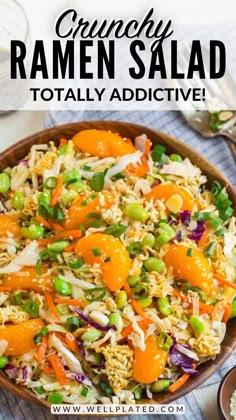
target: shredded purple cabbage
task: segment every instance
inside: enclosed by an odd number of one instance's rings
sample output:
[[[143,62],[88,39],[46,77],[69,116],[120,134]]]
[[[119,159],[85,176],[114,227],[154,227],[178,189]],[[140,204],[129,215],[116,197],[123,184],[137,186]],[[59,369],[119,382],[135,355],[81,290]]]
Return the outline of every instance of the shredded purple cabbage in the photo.
[[[95,369],[104,369],[105,367],[105,366],[104,362],[100,363],[101,364],[96,364],[88,360],[89,355],[87,351],[84,347],[83,342],[79,339],[77,339],[79,350],[82,357],[90,367],[90,368]]]
[[[27,366],[23,366],[21,369],[20,367],[18,368],[13,366],[12,364],[8,363],[4,369],[4,371],[10,379],[16,380],[18,378],[22,378],[22,380],[27,380],[28,370]]]
[[[188,235],[188,238],[197,241],[199,241],[201,238],[206,229],[206,226],[204,221],[198,221],[197,224],[196,228]]]
[[[85,322],[95,328],[101,331],[107,332],[108,331],[111,329],[115,331],[117,330],[117,327],[115,325],[107,326],[102,326],[97,323],[93,321],[81,311],[76,307],[73,307],[74,312]]]
[[[183,211],[181,211],[180,214],[180,219],[182,223],[186,226],[189,226],[190,223],[191,211],[185,210]]]
[[[28,166],[28,160],[24,159],[22,159],[18,161],[17,164],[18,165],[22,163],[23,164],[26,166]]]
[[[178,223],[178,216],[175,218],[174,218],[170,216],[168,218],[168,224],[171,226],[176,226]]]
[[[177,231],[176,234],[175,238],[173,239],[176,240],[177,242],[181,242],[182,238],[182,232],[181,231]]]
[[[91,386],[92,384],[91,380],[83,373],[81,373],[71,372],[71,378],[75,380],[79,383],[84,385]]]
[[[175,340],[170,349],[170,360],[173,365],[180,367],[183,371],[184,372],[191,375],[191,376],[195,376],[198,373],[196,369],[193,368],[193,359],[177,350],[176,347],[177,343],[176,340]],[[191,347],[188,345],[181,345],[187,349],[191,350]]]

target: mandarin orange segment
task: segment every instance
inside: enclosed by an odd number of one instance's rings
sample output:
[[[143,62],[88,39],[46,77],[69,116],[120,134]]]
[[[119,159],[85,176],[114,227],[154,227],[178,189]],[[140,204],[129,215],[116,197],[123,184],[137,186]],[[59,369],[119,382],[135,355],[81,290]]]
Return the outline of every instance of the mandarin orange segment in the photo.
[[[14,273],[5,274],[2,281],[2,286],[11,288],[14,290],[19,289],[23,289],[30,290],[38,292],[49,291],[54,291],[53,285],[53,281],[54,277],[47,275],[43,276],[47,270],[45,267],[42,267],[42,275],[36,275],[36,267],[25,267],[18,272]]]
[[[149,193],[145,195],[145,199],[149,201],[153,198],[155,200],[161,200],[165,202],[172,196],[174,195],[178,195],[181,197],[182,201],[182,205],[181,209],[184,210],[192,210],[194,204],[194,200],[191,194],[185,189],[175,184],[171,183],[172,184],[160,184],[154,187]]]
[[[103,191],[98,193],[90,193],[90,195],[82,195],[72,203],[68,210],[68,213],[64,222],[64,229],[74,229],[78,228],[79,224],[83,224],[87,229],[88,225],[88,214],[93,213],[101,214],[101,210],[105,209],[109,209],[114,203],[115,199],[113,194],[107,191]]]
[[[146,348],[143,352],[140,348],[134,348],[134,354],[133,375],[136,381],[146,384],[152,383],[158,379],[164,370],[165,368],[169,353],[159,348],[157,344],[157,335],[149,335],[145,341]]]
[[[175,280],[181,279],[185,279],[189,281],[193,286],[197,286],[204,290],[207,293],[211,292],[213,280],[213,275],[211,267],[207,259],[201,251],[196,249],[192,249],[192,256],[187,256],[188,247],[180,244],[181,245],[171,244],[165,256],[164,257],[164,261],[167,267],[173,267],[173,272]]]
[[[21,323],[17,325],[9,325],[4,327],[0,327],[0,340],[5,340],[8,342],[8,346],[3,355],[10,356],[15,356],[23,354],[29,352],[35,348],[35,344],[32,338],[45,326],[41,319],[37,318],[38,319],[32,319]]]
[[[121,288],[124,284],[128,276],[131,263],[128,251],[120,241],[112,236],[100,233],[96,233],[83,238],[76,244],[75,252],[78,256],[82,256],[87,264],[93,265],[94,263],[100,264],[102,272],[102,279],[111,291],[115,291]]]
[[[0,237],[6,237],[8,236],[8,232],[12,234],[15,237],[19,237],[21,236],[20,231],[20,227],[15,216],[2,214],[0,216]]]
[[[97,156],[101,158],[110,157],[116,157],[134,153],[136,149],[132,144],[125,141],[122,137],[115,133],[108,131],[93,129],[88,130],[84,130],[76,134],[72,139],[76,147],[81,151],[85,153],[88,153],[93,156]]]

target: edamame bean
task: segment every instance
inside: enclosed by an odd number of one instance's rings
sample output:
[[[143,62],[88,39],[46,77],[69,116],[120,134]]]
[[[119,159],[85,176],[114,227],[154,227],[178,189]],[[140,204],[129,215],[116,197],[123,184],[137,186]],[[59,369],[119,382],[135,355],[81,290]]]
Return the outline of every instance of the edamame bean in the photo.
[[[118,313],[112,313],[109,317],[109,325],[112,326],[112,325],[116,326],[117,329],[116,332],[119,333],[121,332],[124,326],[124,323],[122,318],[120,314]]]
[[[142,298],[138,300],[138,302],[139,306],[143,309],[148,307],[150,306],[152,302],[152,298]]]
[[[177,154],[171,154],[169,157],[170,160],[176,162],[182,162],[183,160],[181,156]]]
[[[4,193],[8,192],[8,191],[10,187],[10,176],[6,173],[1,173],[0,176],[0,193]]]
[[[74,183],[80,180],[80,178],[81,178],[79,173],[78,170],[74,169],[72,170],[67,172],[62,175],[63,183],[67,184]]]
[[[151,271],[155,271],[159,273],[163,271],[165,269],[165,265],[163,261],[155,257],[149,257],[148,259],[144,261],[144,266],[149,272]]]
[[[7,365],[8,361],[8,357],[6,356],[0,356],[0,369],[2,369]]]
[[[193,330],[197,335],[201,335],[204,331],[205,329],[205,325],[202,319],[197,316],[191,316],[189,322]]]
[[[82,334],[81,338],[82,340],[87,342],[91,342],[95,341],[101,337],[102,333],[102,332],[94,328],[90,328]]]
[[[232,303],[232,308],[230,318],[235,318],[236,316],[236,301],[235,299]]]
[[[151,248],[153,248],[155,244],[155,238],[153,234],[149,233],[147,233],[144,237],[142,242],[142,246],[147,246]]]
[[[133,287],[139,282],[140,278],[140,276],[129,276],[127,280],[128,284],[132,287]]]
[[[72,291],[72,288],[70,284],[63,279],[58,276],[58,277],[55,278],[54,283],[55,290],[61,295],[66,296],[71,295]]]
[[[39,225],[31,224],[28,228],[24,227],[21,228],[21,235],[25,238],[34,240],[39,238],[43,235],[44,231],[44,229]]]
[[[156,393],[162,392],[163,391],[167,389],[170,385],[170,381],[166,379],[161,379],[155,382],[151,385],[151,392]]]
[[[157,230],[159,234],[158,238],[157,236],[155,243],[157,243],[155,244],[161,246],[167,243],[176,236],[176,233],[174,229],[166,223],[160,223],[159,227]]]
[[[63,241],[63,240],[61,241],[57,241],[51,244],[48,244],[47,248],[49,249],[47,250],[58,253],[63,252],[66,247],[70,245],[71,244],[67,241]]]
[[[171,314],[171,309],[170,304],[168,298],[164,297],[161,297],[157,299],[157,306],[159,311],[162,315],[167,316]]]
[[[128,301],[128,297],[126,292],[122,290],[123,291],[118,292],[115,299],[116,304],[118,309],[122,309],[126,306]]]
[[[139,221],[143,223],[145,222],[148,216],[148,215],[145,209],[140,205],[136,203],[130,203],[132,204],[128,204],[125,208],[125,214],[129,217],[134,220]]]
[[[14,209],[18,210],[22,210],[24,207],[24,196],[23,194],[19,192],[20,193],[15,193],[11,199],[11,204]]]

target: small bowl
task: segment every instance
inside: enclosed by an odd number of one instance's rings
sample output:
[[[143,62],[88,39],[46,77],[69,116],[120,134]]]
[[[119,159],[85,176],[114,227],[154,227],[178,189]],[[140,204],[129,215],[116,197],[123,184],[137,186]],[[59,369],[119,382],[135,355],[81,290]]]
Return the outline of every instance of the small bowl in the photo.
[[[220,384],[218,392],[217,399],[218,408],[220,415],[223,420],[233,420],[233,418],[230,414],[230,400],[233,393],[236,389],[236,366],[235,366],[225,375]]]

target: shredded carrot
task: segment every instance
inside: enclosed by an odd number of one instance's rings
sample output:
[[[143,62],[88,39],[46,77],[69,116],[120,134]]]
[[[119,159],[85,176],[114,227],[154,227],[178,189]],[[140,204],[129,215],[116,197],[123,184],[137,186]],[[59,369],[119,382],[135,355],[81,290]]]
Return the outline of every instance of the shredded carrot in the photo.
[[[54,372],[52,368],[49,364],[50,363],[45,363],[42,365],[40,365],[40,370],[41,370],[45,373],[51,375],[55,374],[54,373]]]
[[[205,230],[201,238],[198,242],[198,244],[200,248],[204,248],[206,245],[207,240],[208,236],[208,232],[209,231]]]
[[[11,198],[14,196],[15,192],[14,191],[10,191],[9,193],[8,191],[8,197]]]
[[[178,297],[183,301],[186,302],[188,302],[188,299],[185,293],[183,292],[181,292],[175,289],[173,289],[172,292],[173,296]]]
[[[44,357],[46,353],[48,343],[48,339],[46,335],[45,337],[42,338],[42,342],[39,344],[37,346],[35,354],[35,359],[39,362],[37,363],[42,363]]]
[[[230,318],[230,317],[232,310],[232,304],[231,302],[227,302],[225,309],[225,310],[222,320],[225,323],[227,323]]]
[[[65,252],[70,252],[74,250],[77,243],[77,241],[75,241],[75,242],[65,248],[64,249]]]
[[[216,273],[214,273],[214,278],[221,284],[226,286],[231,287],[231,288],[236,290],[236,284],[223,278],[220,274]]]
[[[140,306],[138,302],[135,299],[131,298],[131,303],[135,312],[143,318],[147,318],[147,316]]]
[[[138,177],[142,177],[148,172],[149,168],[149,167],[146,160],[145,156],[142,156],[141,161],[142,159],[142,163],[137,165],[135,165],[131,163],[128,166],[128,170]]]
[[[185,384],[190,377],[190,375],[186,373],[184,373],[180,378],[171,385],[169,386],[168,391],[173,392],[175,392]]]
[[[38,240],[37,241],[37,242],[40,247],[44,247],[47,246],[47,245],[52,243],[56,241],[55,240],[51,238],[43,238]]]
[[[48,357],[48,361],[49,361],[52,367],[56,377],[61,385],[67,385],[69,384],[69,380],[66,376],[66,372],[63,365],[62,361],[58,355],[54,354]]]
[[[145,153],[144,153],[147,158],[149,154],[151,149],[151,143],[150,139],[146,139],[145,146]]]
[[[63,180],[61,175],[59,175],[56,187],[53,192],[50,204],[53,208],[56,205],[61,195],[63,186]]]
[[[52,229],[58,231],[63,231],[64,229],[63,230],[62,226],[55,222],[51,221],[50,224]]]
[[[130,335],[131,334],[133,330],[133,326],[131,325],[130,325],[126,327],[122,330],[121,334],[122,338],[123,339]],[[141,328],[143,328],[150,324],[152,321],[146,318],[138,322],[138,326]]]
[[[74,299],[60,298],[56,298],[55,301],[55,303],[59,303],[66,304],[74,306],[78,306],[84,308],[86,305],[87,307],[87,302],[80,300]]]
[[[66,333],[65,338],[66,343],[69,348],[74,352],[79,352],[79,348],[78,343],[76,339],[73,335],[74,334],[68,333]]]
[[[13,289],[11,287],[0,286],[0,292],[9,292]]]
[[[67,139],[63,138],[60,139],[59,147],[61,147],[65,145],[67,145],[68,142]]]
[[[49,223],[50,222],[47,222],[44,218],[39,215],[37,215],[36,218],[36,220],[43,224],[43,225],[49,229],[51,229],[51,227]]]
[[[51,294],[47,291],[45,292],[44,293],[45,297],[47,301],[49,307],[51,311],[55,316],[57,319],[61,319],[60,318],[56,310],[56,308],[53,301]]]
[[[204,314],[205,313],[209,314],[213,311],[214,307],[213,305],[204,303],[203,302],[199,302],[199,304],[200,314]]]
[[[130,296],[131,298],[132,292],[131,294],[131,289],[127,281],[124,283],[124,289],[126,292],[129,298]]]

